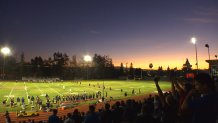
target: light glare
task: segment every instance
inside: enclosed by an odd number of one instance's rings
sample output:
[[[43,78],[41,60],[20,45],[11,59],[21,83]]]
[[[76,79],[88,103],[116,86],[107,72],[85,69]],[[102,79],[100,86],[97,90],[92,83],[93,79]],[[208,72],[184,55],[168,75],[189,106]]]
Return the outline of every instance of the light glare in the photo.
[[[12,52],[11,51],[8,47],[4,47],[1,49],[1,53],[3,53],[4,55],[8,55]]]
[[[93,61],[92,60],[92,57],[90,55],[86,55],[85,57],[84,55],[84,61],[89,62]]]
[[[195,44],[196,44],[197,41],[195,37],[192,37],[191,40],[192,43]]]

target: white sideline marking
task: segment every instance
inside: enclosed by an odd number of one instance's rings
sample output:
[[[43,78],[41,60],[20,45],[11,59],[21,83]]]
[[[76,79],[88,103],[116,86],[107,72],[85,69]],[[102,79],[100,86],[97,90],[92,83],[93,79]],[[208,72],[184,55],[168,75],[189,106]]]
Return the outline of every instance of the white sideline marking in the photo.
[[[29,93],[28,95],[26,83],[24,82],[26,94],[27,96],[27,100],[29,95]]]
[[[16,86],[14,86],[11,90],[9,95],[6,101],[7,102],[13,91]],[[14,84],[17,85],[17,84],[18,83]]]

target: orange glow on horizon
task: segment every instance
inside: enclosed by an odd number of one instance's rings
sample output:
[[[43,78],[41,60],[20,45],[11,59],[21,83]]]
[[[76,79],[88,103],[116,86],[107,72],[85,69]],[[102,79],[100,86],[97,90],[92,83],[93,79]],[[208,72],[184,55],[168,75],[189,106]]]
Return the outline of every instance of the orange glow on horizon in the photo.
[[[176,69],[181,69],[186,60],[186,58],[182,59],[170,58],[158,57],[160,58],[152,58],[152,60],[148,60],[140,58],[136,59],[129,59],[123,60],[119,59],[113,60],[114,65],[116,66],[120,66],[121,62],[125,65],[127,63],[128,63],[127,66],[129,67],[131,62],[133,63],[133,67],[135,68],[150,69],[149,66],[150,62],[151,63],[153,64],[153,68],[151,69],[158,69],[159,66],[162,66],[165,71],[169,65],[170,69],[172,69],[176,67],[178,68]],[[205,61],[206,59],[199,58],[198,62],[199,66],[199,69],[208,69],[209,66],[207,62]],[[189,59],[190,64],[192,65],[192,69],[196,69],[196,65],[195,64],[196,62],[194,58],[190,58],[192,59]]]

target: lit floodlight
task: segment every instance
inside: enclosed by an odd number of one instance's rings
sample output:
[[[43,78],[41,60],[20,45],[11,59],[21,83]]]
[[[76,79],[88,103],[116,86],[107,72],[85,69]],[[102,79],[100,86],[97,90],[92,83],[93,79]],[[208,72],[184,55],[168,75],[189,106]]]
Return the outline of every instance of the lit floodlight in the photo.
[[[3,47],[2,49],[1,47],[1,52],[4,56],[4,61],[2,71],[2,73],[3,77],[2,75],[4,81],[5,75],[5,69],[4,71],[5,67],[5,56],[10,55],[11,51],[8,47]]]
[[[1,53],[4,55],[8,55],[12,52],[11,51],[8,47],[4,47],[1,49]]]
[[[191,40],[192,43],[195,44],[196,44],[197,41],[195,37],[192,37]]]
[[[193,38],[192,36],[191,41],[195,46],[196,57],[196,61],[197,73],[198,75],[198,58],[197,53],[198,55],[197,50],[197,43],[196,45],[197,40],[194,36]]]
[[[89,62],[93,61],[92,60],[92,57],[89,55],[85,55],[84,57],[84,61]]]

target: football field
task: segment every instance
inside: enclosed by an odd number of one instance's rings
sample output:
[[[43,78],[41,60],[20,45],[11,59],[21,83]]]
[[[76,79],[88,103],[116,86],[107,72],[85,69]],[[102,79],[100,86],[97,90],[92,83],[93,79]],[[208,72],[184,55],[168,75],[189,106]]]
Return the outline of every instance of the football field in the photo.
[[[124,95],[125,91],[127,93],[127,97],[146,94],[151,93],[156,93],[156,89],[155,85],[153,81],[136,81],[132,80],[124,81],[126,80],[120,81],[106,81],[100,80],[102,81],[75,81],[53,82],[9,82],[3,81],[5,82],[0,82],[0,101],[1,103],[0,108],[0,112],[5,112],[6,110],[11,111],[21,110],[21,106],[16,106],[10,107],[10,98],[14,98],[15,104],[16,102],[17,97],[22,98],[22,96],[25,100],[25,104],[27,104],[26,108],[30,110],[31,104],[28,104],[28,100],[27,97],[30,96],[35,96],[33,97],[39,96],[43,101],[43,105],[44,103],[45,105],[46,101],[45,95],[47,94],[51,98],[53,98],[58,95],[62,97],[68,95],[81,95],[85,93],[88,94],[93,94],[99,92],[103,93],[103,83],[105,87],[104,92],[105,96],[107,92],[107,98],[108,100],[111,96],[113,99],[121,99],[125,97]],[[159,82],[159,83],[162,90],[169,90],[171,86],[171,83],[164,81]],[[6,105],[2,104],[3,100],[6,100]],[[132,94],[132,93],[134,89],[134,94]],[[89,103],[89,100],[88,102],[85,103]]]

